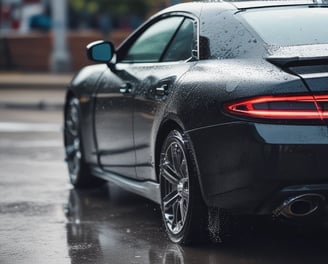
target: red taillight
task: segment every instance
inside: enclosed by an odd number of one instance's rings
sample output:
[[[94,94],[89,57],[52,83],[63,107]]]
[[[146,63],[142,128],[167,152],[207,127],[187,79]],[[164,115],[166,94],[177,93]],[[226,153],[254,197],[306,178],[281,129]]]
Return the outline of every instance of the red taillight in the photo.
[[[248,117],[270,119],[324,119],[328,118],[328,95],[291,95],[287,96],[264,96],[252,98],[230,103],[225,104],[225,109],[230,113]]]

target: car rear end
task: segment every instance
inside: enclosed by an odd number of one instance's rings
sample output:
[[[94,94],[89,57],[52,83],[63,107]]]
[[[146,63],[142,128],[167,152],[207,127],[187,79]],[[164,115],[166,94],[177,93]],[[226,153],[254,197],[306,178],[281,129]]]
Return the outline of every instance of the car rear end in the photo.
[[[260,7],[253,3],[249,5],[244,3],[234,4],[237,8],[235,15],[256,38],[262,40],[267,52],[263,58],[273,84],[281,75],[288,76],[285,84],[280,85],[278,81],[270,87],[246,92],[247,89],[240,79],[234,98],[225,96],[222,103],[222,113],[227,119],[218,124],[191,130],[189,134],[193,142],[199,165],[203,194],[208,205],[229,208],[232,213],[270,214],[292,218],[306,218],[324,211],[328,197],[328,175],[326,171],[326,165],[328,154],[328,27],[328,7],[324,4],[286,4],[287,0],[284,4],[266,4]],[[260,86],[261,79],[251,74],[249,78],[254,80],[254,87]],[[295,89],[288,87],[289,78],[295,78]],[[263,87],[270,82],[262,78]],[[252,74],[261,74],[261,71],[254,70]]]

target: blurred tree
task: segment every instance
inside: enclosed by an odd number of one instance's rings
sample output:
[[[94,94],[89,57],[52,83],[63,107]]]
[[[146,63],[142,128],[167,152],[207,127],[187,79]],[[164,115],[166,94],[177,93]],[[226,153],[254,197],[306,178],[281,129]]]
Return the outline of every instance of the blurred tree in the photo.
[[[140,25],[146,16],[149,6],[148,4],[149,0],[68,0],[70,13],[69,20],[70,28],[75,29],[101,28],[105,35],[109,32],[111,27],[120,28],[124,27],[133,29]],[[108,24],[107,29],[105,26],[106,22]]]
[[[106,10],[115,15],[124,15],[122,16],[131,15],[135,15],[143,17],[146,14],[148,6],[148,1],[146,0],[98,0],[99,8],[100,6],[101,10]]]
[[[90,15],[98,11],[104,12],[108,12],[112,15],[119,16],[134,15],[143,16],[146,14],[148,6],[148,0],[69,0],[70,7],[74,9],[75,11],[80,12],[88,12]]]

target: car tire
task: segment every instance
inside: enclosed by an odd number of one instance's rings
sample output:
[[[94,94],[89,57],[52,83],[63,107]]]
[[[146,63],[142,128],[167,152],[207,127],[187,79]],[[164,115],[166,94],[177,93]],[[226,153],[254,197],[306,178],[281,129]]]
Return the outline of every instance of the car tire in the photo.
[[[172,242],[184,245],[197,244],[204,241],[207,236],[207,227],[208,219],[207,208],[203,201],[198,183],[197,172],[191,149],[185,136],[179,130],[172,130],[165,139],[161,150],[159,174],[161,197],[161,209],[165,227],[168,235]]]
[[[85,161],[82,142],[81,132],[80,113],[80,109],[79,100],[73,96],[68,102],[66,108],[65,114],[64,129],[64,139],[66,156],[66,160],[68,167],[70,181],[75,188],[90,188],[97,187],[103,184],[104,182],[103,180],[92,176],[88,165]]]
[[[178,130],[173,130],[168,135],[163,143],[160,155],[159,175],[161,199],[161,210],[164,223],[169,239],[173,242],[182,245],[191,245],[207,243],[223,243],[230,234],[232,226],[231,218],[227,210],[215,207],[207,207],[202,197],[198,177],[196,162],[190,143],[190,139]]]

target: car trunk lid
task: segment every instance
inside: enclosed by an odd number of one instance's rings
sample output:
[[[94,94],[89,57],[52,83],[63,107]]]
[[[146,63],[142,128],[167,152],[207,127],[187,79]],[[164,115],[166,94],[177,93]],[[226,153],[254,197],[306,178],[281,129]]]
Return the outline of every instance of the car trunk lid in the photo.
[[[319,112],[328,110],[328,45],[315,45],[315,47],[309,46],[299,46],[295,47],[281,48],[276,52],[274,52],[271,56],[267,57],[267,61],[268,61],[285,71],[289,73],[297,76],[301,79],[316,102],[317,107]],[[327,125],[328,123],[327,117],[323,117]]]

